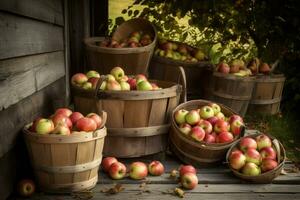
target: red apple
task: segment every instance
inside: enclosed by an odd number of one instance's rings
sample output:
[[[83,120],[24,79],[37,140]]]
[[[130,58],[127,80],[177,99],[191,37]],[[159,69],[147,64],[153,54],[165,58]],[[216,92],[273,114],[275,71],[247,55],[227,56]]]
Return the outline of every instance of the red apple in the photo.
[[[200,120],[200,116],[198,112],[196,110],[192,110],[190,111],[186,114],[185,119],[188,124],[193,125],[197,124]]]
[[[225,120],[225,115],[221,112],[218,113],[214,116],[218,118],[218,119]]]
[[[128,78],[128,81],[126,82],[128,82],[130,86],[130,90],[136,90],[137,82],[136,84],[136,79],[132,78]]]
[[[53,122],[55,127],[59,125],[65,125],[71,129],[72,129],[73,124],[72,123],[72,122],[69,117],[68,117],[65,115],[61,113],[57,113],[59,114],[56,114],[51,118]]]
[[[191,133],[190,134],[193,139],[200,142],[201,140],[202,142],[205,136],[205,132],[204,129],[199,126],[195,126],[191,129]]]
[[[215,123],[214,127],[214,131],[217,133],[224,132],[228,131],[230,127],[228,123],[229,122],[227,122],[224,120],[220,119]]]
[[[158,161],[152,161],[148,166],[148,170],[151,175],[155,176],[159,176],[163,174],[164,172],[164,167],[162,163]]]
[[[223,143],[232,142],[234,138],[232,134],[232,133],[225,131],[220,133],[219,133],[216,138],[216,142],[219,143]]]
[[[100,78],[92,77],[88,79],[88,82],[92,84],[92,89],[96,89],[97,84]]]
[[[246,156],[241,152],[234,152],[236,153],[231,153],[230,157],[229,158],[229,162],[231,167],[236,170],[239,170],[245,165],[246,161]]]
[[[180,166],[179,170],[180,176],[182,176],[187,173],[191,173],[196,174],[197,172],[195,168],[191,165],[183,165],[181,166]]]
[[[66,108],[60,108],[56,110],[55,114],[62,114],[68,117],[72,114],[72,111],[70,109]]]
[[[72,124],[76,124],[77,120],[80,120],[78,119],[85,117],[79,112],[74,112],[69,116],[71,117],[69,117],[72,123]]]
[[[275,160],[271,159],[265,159],[262,161],[261,168],[262,172],[270,171],[271,170],[275,169],[278,165],[278,164]]]
[[[198,124],[197,125],[204,129],[204,130],[206,134],[210,134],[212,132],[213,128],[210,122],[206,120],[200,120]]]
[[[239,146],[242,151],[245,152],[249,149],[251,148],[255,149],[257,148],[257,144],[255,140],[253,138],[247,137],[245,137],[241,139],[239,143]]]
[[[50,134],[54,129],[54,125],[52,121],[53,120],[42,118],[37,122],[36,127],[36,133],[41,134]]]
[[[19,180],[17,190],[19,195],[23,197],[28,197],[32,196],[35,191],[35,185],[33,181],[29,179],[24,179],[20,181]]]
[[[255,165],[260,165],[261,161],[261,157],[260,153],[255,149],[252,148],[248,149],[245,153],[246,158],[246,162],[251,162],[257,164]]]
[[[88,77],[84,74],[82,73],[78,73],[74,75],[73,75],[71,79],[71,83],[74,85],[81,85],[86,82],[88,81]]]
[[[231,154],[238,153],[244,153],[242,151],[237,148],[234,148],[231,153]]]
[[[184,124],[180,124],[179,128],[180,132],[186,135],[188,135],[191,131],[192,128],[191,125],[190,125],[186,123],[182,123]]]
[[[213,108],[209,106],[203,106],[200,108],[200,112],[199,113],[201,118],[203,119],[207,119],[213,117],[215,114]]]
[[[147,79],[145,75],[143,74],[139,74],[135,76],[135,79],[137,84],[142,81],[147,81]]]
[[[97,125],[95,121],[93,119],[86,117],[84,117],[80,119],[76,122],[76,126],[77,130],[82,131],[83,131],[87,132],[94,131],[97,129]]]
[[[266,135],[262,134],[263,135],[260,135],[255,138],[257,143],[257,148],[260,150],[265,147],[270,147],[272,146],[272,142],[270,138]]]
[[[130,166],[130,170],[129,175],[132,179],[139,180],[145,178],[148,174],[148,169],[145,163],[141,162],[133,162]]]
[[[101,128],[100,127],[102,123],[102,119],[98,114],[94,113],[89,113],[86,117],[90,118],[94,120],[97,126],[97,128]]]
[[[233,121],[238,120],[242,122],[243,122],[243,118],[241,116],[237,115],[233,114],[235,115],[231,115],[229,118],[228,122],[231,124]]]
[[[220,118],[218,118],[215,116],[212,117],[207,119],[207,121],[209,121],[210,122],[213,127],[219,119]]]
[[[182,124],[186,122],[185,118],[186,116],[186,115],[190,112],[184,109],[179,109],[181,110],[176,111],[174,115],[175,120],[177,124]]]
[[[188,189],[190,190],[195,188],[196,187],[198,183],[198,179],[196,174],[192,173],[185,173],[182,177],[181,175],[180,181],[181,179],[181,183],[183,187],[183,188]]]
[[[113,163],[112,163],[110,167],[108,172],[111,178],[117,180],[124,178],[126,174],[126,167],[123,163],[119,162],[115,162]]]
[[[71,133],[70,129],[69,128],[66,124],[58,124],[51,133],[53,134],[64,135],[70,135]]]
[[[106,89],[108,90],[115,91],[121,91],[121,85],[115,80],[108,80],[106,85]]]
[[[261,169],[254,163],[249,162],[247,163],[246,163],[242,169],[242,173],[245,175],[252,176],[256,176],[260,174],[261,174]]]
[[[228,74],[230,72],[230,68],[228,64],[223,62],[219,63],[217,67],[217,71],[223,73]]]
[[[216,136],[212,134],[206,134],[204,140],[206,143],[210,144],[211,143],[215,143],[216,141]]]
[[[239,135],[241,132],[244,126],[244,123],[242,121],[238,120],[233,120],[231,124],[230,123],[230,128],[231,132],[235,135]]]
[[[260,154],[263,160],[264,159],[271,159],[276,160],[277,155],[275,150],[271,147],[265,147],[260,150]]]
[[[104,172],[108,172],[110,167],[113,163],[118,162],[118,160],[114,157],[106,157],[102,160],[101,165],[101,166]]]

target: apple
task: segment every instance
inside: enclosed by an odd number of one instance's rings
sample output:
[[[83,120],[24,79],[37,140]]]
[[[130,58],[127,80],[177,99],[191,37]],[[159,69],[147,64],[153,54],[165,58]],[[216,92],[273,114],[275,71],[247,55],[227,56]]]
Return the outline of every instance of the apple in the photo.
[[[240,67],[237,65],[231,65],[230,68],[230,73],[236,73],[240,71]]]
[[[230,129],[233,134],[235,135],[239,135],[241,132],[244,126],[244,123],[242,121],[238,120],[234,120],[230,125]]]
[[[84,74],[82,73],[78,73],[74,75],[73,75],[71,79],[71,83],[74,85],[81,85],[86,82],[88,81],[88,77]]]
[[[132,78],[128,78],[128,81],[126,82],[128,82],[130,86],[130,90],[136,90],[136,84],[137,86],[136,79]]]
[[[191,173],[196,174],[197,172],[195,168],[191,165],[183,165],[181,166],[180,166],[179,170],[180,176],[182,176],[187,173]]]
[[[116,91],[120,91],[121,90],[121,86],[117,81],[113,80],[108,80],[107,82],[106,89],[109,90]]]
[[[36,132],[36,126],[39,120],[43,118],[39,117],[35,119],[29,129],[30,131],[35,132]]]
[[[228,131],[230,127],[228,122],[224,121],[226,120],[219,119],[215,124],[214,127],[214,131],[217,133],[224,132]]]
[[[39,134],[50,134],[54,129],[54,125],[51,119],[48,119],[42,118],[37,122],[36,127],[36,132]]]
[[[225,120],[225,115],[221,112],[218,113],[214,116],[218,118],[218,119]]]
[[[237,148],[234,148],[231,153],[231,154],[238,153],[244,153],[242,151]]]
[[[138,44],[139,42],[139,38],[134,37],[130,37],[128,41],[130,45],[132,43]]]
[[[89,113],[86,117],[90,118],[94,120],[97,126],[97,128],[101,128],[100,127],[102,123],[102,119],[98,114],[94,113]]]
[[[190,133],[192,128],[191,125],[190,125],[186,123],[182,123],[184,124],[180,124],[179,128],[180,132],[186,135],[190,135],[188,134]]]
[[[203,141],[204,137],[205,137],[205,133],[204,129],[199,126],[194,126],[191,130],[191,137],[197,141]]]
[[[162,163],[158,161],[152,161],[148,166],[148,170],[151,175],[155,176],[159,176],[163,174],[164,172],[164,167]]]
[[[78,119],[85,117],[79,112],[74,112],[69,116],[71,117],[69,117],[73,125],[74,124],[78,121],[76,120],[80,120]]]
[[[230,68],[228,64],[223,62],[219,63],[217,67],[217,71],[223,73],[228,74],[230,72]]]
[[[116,80],[118,80],[122,78],[125,74],[124,70],[120,67],[114,67],[110,72],[110,74],[114,76]]]
[[[229,118],[228,122],[231,124],[233,121],[238,120],[242,122],[243,122],[243,118],[241,116],[234,114],[235,115],[231,115]]]
[[[106,90],[107,88],[107,81],[104,81],[101,83],[100,90]]]
[[[220,118],[218,118],[215,116],[212,117],[207,119],[206,120],[210,122],[213,127],[219,119]]]
[[[127,77],[129,76],[125,75],[118,80],[120,82],[124,81],[127,82],[129,78]]]
[[[58,108],[55,113],[56,114],[63,114],[68,117],[72,114],[72,110],[71,110],[67,108]]]
[[[139,81],[137,85],[137,90],[146,91],[152,90],[153,89],[151,84],[147,81]]]
[[[239,59],[235,59],[231,61],[230,66],[232,68],[238,69],[238,71],[244,67],[245,65],[244,61]]]
[[[142,162],[134,162],[130,165],[130,169],[129,176],[133,179],[138,180],[142,179],[146,177],[148,173],[148,170],[146,164]]]
[[[106,76],[106,81],[116,81],[115,77],[113,75],[109,74],[107,75]]]
[[[190,190],[195,188],[196,187],[198,183],[198,179],[196,174],[192,173],[185,173],[182,177],[181,175],[180,181],[181,179],[181,183],[183,187],[183,188],[188,189]]]
[[[64,135],[70,135],[71,133],[70,128],[65,124],[58,124],[51,133],[53,134]]]
[[[135,76],[135,79],[137,84],[142,81],[147,81],[147,80],[146,76],[142,74],[139,74]]]
[[[278,164],[275,160],[271,159],[264,159],[261,164],[261,168],[262,172],[270,171],[271,170],[275,169],[278,165]]]
[[[276,151],[271,147],[265,147],[260,150],[260,154],[263,160],[264,159],[271,159],[275,160],[277,156]]]
[[[80,119],[76,122],[76,126],[77,130],[82,131],[83,131],[87,132],[94,131],[97,129],[97,125],[95,121],[93,119],[86,117],[84,117]]]
[[[119,162],[114,162],[114,164],[113,162],[109,168],[108,172],[111,178],[117,180],[124,178],[126,174],[126,167],[123,163]]]
[[[239,146],[242,151],[245,152],[249,149],[251,148],[255,149],[257,148],[257,144],[255,140],[253,138],[247,137],[245,137],[241,139],[239,143]]]
[[[205,142],[209,144],[217,142],[216,141],[216,135],[214,134],[206,134],[204,140]]]
[[[56,113],[58,114],[54,114],[51,118],[53,122],[55,127],[59,125],[59,124],[61,125],[65,125],[71,129],[72,129],[73,124],[72,123],[71,119],[65,115],[61,113]]]
[[[259,67],[259,72],[260,72],[264,74],[268,74],[271,70],[270,66],[266,63],[262,63]]]
[[[214,103],[211,103],[207,106],[210,106],[213,110],[215,115],[220,112],[221,112],[221,108],[218,104]]]
[[[35,185],[33,181],[29,179],[24,179],[20,181],[19,181],[17,185],[18,185],[17,190],[19,195],[23,197],[29,197],[33,195],[35,191]]]
[[[240,170],[246,163],[246,156],[241,152],[234,152],[236,153],[231,153],[230,157],[229,158],[229,162],[231,167],[236,170]]]
[[[262,135],[257,136],[255,139],[257,143],[257,146],[258,150],[262,150],[261,149],[266,147],[270,147],[272,146],[272,142],[270,138],[266,135],[262,134]]]
[[[137,38],[139,40],[141,37],[141,33],[137,31],[133,31],[135,32],[132,32],[130,36],[133,37]]]
[[[188,51],[186,45],[182,44],[179,44],[177,48],[177,50],[180,54],[185,55],[189,54],[188,53]]]
[[[194,55],[195,58],[200,61],[205,59],[205,54],[199,49],[197,50],[196,51]]]
[[[87,72],[86,75],[88,79],[93,78],[100,78],[100,74],[96,71],[95,70],[91,70]]]
[[[200,116],[198,111],[194,110],[189,111],[186,115],[185,118],[185,119],[188,124],[193,125],[197,124],[200,120]]]
[[[170,42],[165,42],[161,44],[160,47],[161,49],[166,51],[167,50],[172,50],[173,46],[174,45]]]
[[[204,130],[206,134],[210,134],[212,132],[213,128],[210,122],[206,120],[202,120],[202,118],[197,125],[204,129]]]
[[[151,42],[152,44],[152,40],[146,38],[142,38],[140,41],[140,42],[142,46],[146,46],[150,44]]]
[[[246,163],[242,169],[242,173],[245,175],[252,176],[256,176],[260,174],[261,174],[261,169],[254,163],[249,162],[247,163]]]
[[[92,77],[88,79],[88,82],[92,84],[92,89],[96,89],[97,84],[100,78]]]
[[[91,90],[93,87],[92,83],[88,82],[86,82],[82,84],[82,88],[86,90]]]
[[[129,91],[130,89],[130,84],[125,81],[120,81],[121,90],[125,91]]]
[[[162,89],[155,83],[151,83],[151,85],[154,91],[155,90]]]
[[[248,149],[245,153],[246,158],[246,162],[251,162],[257,164],[255,165],[260,165],[261,161],[261,157],[260,153],[255,149],[252,148]]]
[[[201,118],[206,119],[213,117],[215,114],[213,108],[209,106],[204,106],[200,108],[200,112],[199,113]]]
[[[182,124],[186,122],[185,118],[188,113],[189,113],[188,111],[184,109],[179,109],[181,110],[176,111],[174,115],[175,120],[177,124]]]
[[[219,133],[216,138],[216,142],[218,143],[222,143],[231,142],[235,139],[234,138],[232,134],[232,133],[225,131],[220,133]]]
[[[113,163],[118,162],[118,160],[114,157],[106,157],[102,160],[101,165],[101,166],[104,172],[108,172],[110,167]]]

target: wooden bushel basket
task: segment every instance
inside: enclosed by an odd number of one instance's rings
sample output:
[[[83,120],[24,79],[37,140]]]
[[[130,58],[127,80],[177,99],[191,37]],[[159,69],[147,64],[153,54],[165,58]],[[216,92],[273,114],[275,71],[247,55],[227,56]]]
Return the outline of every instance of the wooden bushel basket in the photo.
[[[168,134],[170,126],[170,122],[169,117],[172,111],[178,104],[181,91],[181,86],[175,83],[150,80],[164,89],[149,91],[99,91],[98,94],[97,107],[98,111],[105,110],[108,114],[107,126],[108,128],[108,134],[105,141],[104,150],[104,155],[126,158],[127,157],[138,157],[158,153],[166,150]]]
[[[257,176],[251,176],[245,175],[236,170],[232,168],[231,167],[229,163],[229,158],[230,154],[234,148],[238,145],[240,140],[239,140],[231,147],[227,153],[226,158],[229,167],[232,171],[234,175],[244,180],[245,180],[256,183],[270,183],[278,176],[279,176],[283,168],[286,157],[286,153],[284,148],[282,144],[276,139],[270,135],[268,135],[272,140],[273,146],[277,153],[277,158],[278,166],[274,169],[261,174]],[[262,134],[255,134],[251,135],[246,136],[254,138]]]
[[[101,37],[97,37],[87,38],[84,41],[86,49],[87,65],[89,69],[93,69],[97,71],[101,74],[109,74],[111,69],[116,66],[120,66],[129,74],[146,74],[151,57],[152,56],[157,38],[156,30],[152,24],[148,21],[143,19],[137,18],[125,22],[119,26],[113,36],[113,38],[119,41],[129,36],[132,32],[137,31],[143,31],[149,33],[154,37],[152,43],[146,46],[134,48],[119,48],[101,47],[95,44],[102,41],[106,38]]]
[[[218,72],[214,72],[212,77],[211,96],[209,99],[215,102],[224,104],[232,109],[240,115],[243,116],[245,115],[248,107],[248,105],[251,99],[252,93],[254,87],[254,83],[255,77],[238,77],[234,75],[220,73]]]
[[[68,136],[52,135],[42,135],[29,131],[28,129],[30,125],[28,125],[23,129],[25,140],[38,185],[41,190],[46,192],[61,193],[69,193],[93,188],[96,184],[98,180],[98,171],[102,158],[102,152],[104,144],[104,139],[106,135],[105,118],[106,114],[103,115],[104,122],[102,128],[92,132],[72,132],[72,134]]]
[[[209,88],[210,79],[212,74],[211,63],[207,61],[194,62],[188,62],[175,60],[155,55],[154,54],[150,62],[149,71],[149,77],[158,80],[162,80],[174,82],[177,81],[178,74],[176,70],[179,66],[183,67],[186,75],[187,80],[186,85],[187,83],[187,95],[189,99],[194,99],[205,98],[208,96],[207,92],[210,92],[206,89]]]
[[[239,138],[236,135],[234,141],[227,143],[221,143],[207,144],[203,142],[197,142],[193,140],[187,136],[181,133],[176,123],[174,118],[175,112],[181,109],[191,110],[193,109],[197,109],[202,106],[207,105],[212,102],[204,100],[194,100],[181,104],[173,110],[172,117],[172,126],[170,132],[170,139],[171,143],[170,145],[171,149],[179,159],[185,163],[190,164],[197,166],[210,165],[225,160],[225,157],[228,150],[235,142]],[[219,103],[221,109],[225,116],[229,116],[236,113],[229,108]]]
[[[248,114],[255,113],[268,114],[272,115],[278,113],[280,110],[280,105],[285,78],[283,74],[272,74],[274,75],[265,76],[267,75],[256,76],[254,87],[252,94],[252,97],[248,107]]]

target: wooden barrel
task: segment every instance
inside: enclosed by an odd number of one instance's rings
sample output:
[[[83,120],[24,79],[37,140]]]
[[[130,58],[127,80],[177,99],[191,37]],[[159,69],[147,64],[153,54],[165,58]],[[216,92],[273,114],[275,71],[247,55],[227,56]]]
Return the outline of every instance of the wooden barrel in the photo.
[[[212,102],[204,100],[191,100],[178,106],[173,110],[172,117],[170,135],[170,148],[179,159],[185,163],[194,165],[199,167],[205,165],[211,165],[221,161],[225,160],[225,157],[228,150],[234,143],[238,138],[238,136],[235,136],[235,140],[231,142],[227,143],[219,143],[207,144],[203,142],[197,142],[193,140],[187,136],[181,133],[176,123],[174,118],[175,112],[181,109],[191,110],[193,109],[197,109],[202,106],[207,105]],[[236,113],[229,108],[219,103],[221,109],[225,116],[229,116]]]
[[[279,74],[275,75],[276,74],[268,76],[263,75],[259,76],[256,76],[254,87],[251,100],[249,104],[248,111],[249,114],[253,113],[268,114],[272,115],[278,113],[280,110],[280,105],[285,78],[283,74]]]
[[[152,24],[146,20],[138,19],[133,19],[135,20],[130,20],[121,25],[113,36],[115,39],[119,41],[125,38],[135,31],[143,31],[149,33],[154,37],[152,43],[146,46],[134,48],[119,48],[101,47],[96,44],[106,39],[102,37],[97,37],[87,38],[84,40],[86,52],[87,61],[87,65],[88,69],[93,69],[97,71],[101,74],[108,74],[113,67],[118,66],[122,66],[125,72],[129,74],[146,74],[148,67],[155,45],[157,38],[156,34],[156,30]]]
[[[277,153],[277,158],[278,166],[274,169],[261,174],[257,176],[251,176],[245,175],[234,169],[230,166],[229,162],[229,158],[230,154],[233,150],[235,148],[238,146],[240,140],[237,141],[229,150],[226,156],[226,159],[229,167],[232,171],[234,175],[244,180],[245,180],[256,183],[271,183],[273,179],[274,179],[278,176],[279,176],[284,166],[284,164],[286,157],[286,153],[282,143],[281,143],[271,135],[267,135],[272,139],[273,146]],[[256,134],[246,136],[254,138],[261,134],[258,134],[260,133]],[[274,145],[277,143],[279,145]]]
[[[106,128],[104,127],[94,132],[72,132],[72,134],[68,136],[52,135],[42,135],[29,131],[28,126],[23,129],[28,151],[38,185],[42,191],[57,193],[69,193],[93,188],[96,184],[98,180],[98,171],[102,158],[102,152],[104,144],[104,139],[106,135]]]
[[[178,78],[178,71],[174,68],[178,68],[178,66],[183,66],[186,76],[187,91],[187,95],[188,99],[193,99],[206,98],[208,90],[205,88],[209,88],[210,78],[212,74],[212,66],[209,62],[205,61],[198,62],[194,63],[190,62],[179,61],[155,55],[154,54],[150,62],[149,71],[149,76],[154,79],[168,81],[177,82]]]
[[[245,115],[248,107],[248,105],[251,99],[252,93],[254,87],[254,83],[255,77],[238,77],[234,75],[229,74],[225,74],[217,72],[214,72],[212,77],[211,88],[211,95],[209,99],[215,102],[224,104],[232,109],[240,115],[243,116]]]
[[[108,130],[108,134],[105,141],[104,150],[104,156],[127,157],[138,157],[158,153],[164,151],[167,145],[167,141],[170,124],[169,117],[172,111],[178,104],[181,91],[181,86],[177,84],[169,82],[150,80],[164,89],[152,91],[99,91],[98,94],[97,107],[98,111],[106,110],[108,117],[107,124]]]

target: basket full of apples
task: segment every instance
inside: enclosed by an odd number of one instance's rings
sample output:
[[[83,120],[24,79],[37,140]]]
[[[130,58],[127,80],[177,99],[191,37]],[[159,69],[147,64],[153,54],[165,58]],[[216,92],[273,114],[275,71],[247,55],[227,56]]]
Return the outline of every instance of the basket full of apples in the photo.
[[[208,164],[221,161],[225,158],[227,151],[231,146],[240,136],[244,132],[245,126],[242,118],[229,108],[221,104],[203,100],[194,100],[179,105],[173,112],[172,119],[172,127],[170,135],[171,143],[171,147],[175,154],[183,161],[187,163],[197,165],[205,163]]]
[[[119,65],[126,66],[125,70],[130,74],[145,74],[147,71],[149,63],[155,47],[156,39],[156,30],[152,24],[148,21],[144,19],[136,18],[138,19],[132,19],[125,22],[118,27],[110,39],[98,37],[87,38],[84,40],[86,51],[87,58],[87,62],[88,66],[92,66],[94,68],[102,74],[108,74],[111,68]]]
[[[48,118],[37,118],[31,123],[25,126],[23,130],[26,144],[38,185],[41,190],[48,192],[62,193],[79,191],[92,188],[96,185],[98,178],[97,172],[102,159],[102,154],[106,129],[105,125],[106,121],[106,113],[103,112],[99,115],[95,113],[91,113],[85,116],[79,112],[73,112],[67,108],[59,108]],[[87,174],[87,176],[82,176],[82,174]],[[91,173],[95,175],[90,176]]]
[[[269,135],[259,133],[241,138],[236,144],[231,147],[227,154],[226,158],[229,166],[233,173],[238,177],[245,180],[258,183],[271,183],[273,179],[277,177],[281,172],[283,168],[284,162],[286,157],[285,150],[282,144],[276,139]]]

